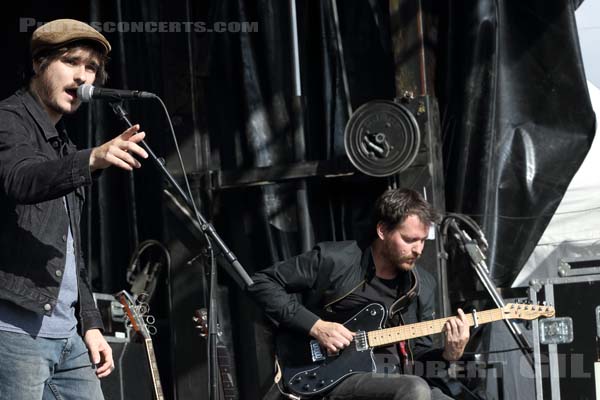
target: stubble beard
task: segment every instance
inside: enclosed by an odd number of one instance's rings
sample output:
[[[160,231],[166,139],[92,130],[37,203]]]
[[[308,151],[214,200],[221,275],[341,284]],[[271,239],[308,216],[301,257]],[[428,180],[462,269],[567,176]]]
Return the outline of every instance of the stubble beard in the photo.
[[[384,258],[388,263],[388,265],[394,266],[397,269],[403,271],[409,271],[413,269],[416,263],[418,257],[410,256],[404,256],[400,254],[392,247],[390,243],[384,241],[383,250],[382,254]]]
[[[54,86],[50,82],[43,78],[39,78],[37,82],[36,87],[43,102],[46,107],[55,113],[62,115],[67,114],[72,114],[79,108],[80,104],[78,104],[76,99],[72,104],[71,108],[60,107],[59,97],[63,95],[64,91],[64,87]]]

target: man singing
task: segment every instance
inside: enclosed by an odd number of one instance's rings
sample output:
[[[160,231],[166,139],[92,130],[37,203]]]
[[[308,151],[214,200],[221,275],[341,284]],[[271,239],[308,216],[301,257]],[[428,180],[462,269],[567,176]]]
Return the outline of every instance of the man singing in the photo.
[[[137,124],[110,141],[92,149],[77,150],[69,138],[61,119],[64,114],[74,113],[81,103],[76,94],[77,87],[83,84],[103,83],[106,78],[105,66],[111,46],[104,36],[87,24],[75,20],[63,19],[50,22],[40,27],[33,33],[31,41],[32,75],[27,85],[0,103],[0,398],[14,400],[66,399],[104,399],[98,379],[109,375],[114,368],[111,349],[102,335],[102,321],[95,305],[83,262],[79,224],[84,198],[84,186],[92,184],[92,172],[114,166],[130,171],[141,166],[134,156],[146,158],[147,154],[138,144],[144,137]]]

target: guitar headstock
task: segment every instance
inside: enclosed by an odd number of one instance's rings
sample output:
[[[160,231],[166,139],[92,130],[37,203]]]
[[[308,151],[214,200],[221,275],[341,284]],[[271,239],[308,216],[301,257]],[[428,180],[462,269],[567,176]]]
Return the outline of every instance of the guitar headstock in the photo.
[[[134,298],[131,294],[124,290],[115,294],[115,298],[119,301],[128,317],[129,324],[133,330],[145,339],[149,339],[151,335],[156,334],[156,329],[153,325],[154,321],[154,317],[147,314],[149,310],[149,305],[139,298]]]
[[[205,307],[194,311],[194,316],[192,319],[195,325],[196,330],[200,336],[206,338],[208,335],[208,313]]]
[[[555,313],[554,307],[549,305],[530,304],[512,303],[507,303],[502,309],[503,313],[506,318],[513,318],[527,320],[533,320],[542,317],[554,317]]]

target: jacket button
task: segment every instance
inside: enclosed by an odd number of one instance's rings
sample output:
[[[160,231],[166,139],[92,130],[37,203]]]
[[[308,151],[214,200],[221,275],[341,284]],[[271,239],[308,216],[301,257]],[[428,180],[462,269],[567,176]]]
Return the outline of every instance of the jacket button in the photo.
[[[55,273],[57,277],[61,277],[63,273],[62,272],[61,270],[56,270]]]
[[[51,305],[47,303],[47,305],[46,303],[43,307],[45,311],[50,311],[52,309]]]
[[[62,237],[63,242],[66,242],[67,241],[67,237],[68,236],[64,235]]]

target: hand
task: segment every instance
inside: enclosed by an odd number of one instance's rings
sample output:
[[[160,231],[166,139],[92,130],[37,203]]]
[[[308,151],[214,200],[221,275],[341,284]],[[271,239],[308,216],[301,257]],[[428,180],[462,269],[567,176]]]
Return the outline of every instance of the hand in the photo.
[[[115,369],[112,354],[112,349],[106,341],[99,329],[89,329],[84,336],[84,341],[88,349],[91,361],[96,367],[96,374],[100,379],[107,376]]]
[[[138,168],[142,165],[134,158],[132,154],[137,155],[145,159],[148,155],[145,150],[140,147],[137,143],[143,140],[145,136],[145,132],[138,132],[140,128],[139,123],[125,130],[125,131],[115,138],[93,149],[90,156],[89,165],[92,172],[99,169],[105,169],[112,165],[130,171],[134,168]]]
[[[455,361],[461,358],[462,356],[470,335],[469,328],[469,324],[462,309],[458,308],[458,317],[452,317],[444,324],[445,340],[445,347],[442,356],[448,361]]]
[[[350,345],[351,342],[355,334],[341,324],[337,323],[318,320],[313,326],[310,331],[309,334],[315,338],[319,343],[323,347],[330,353],[335,353]]]

